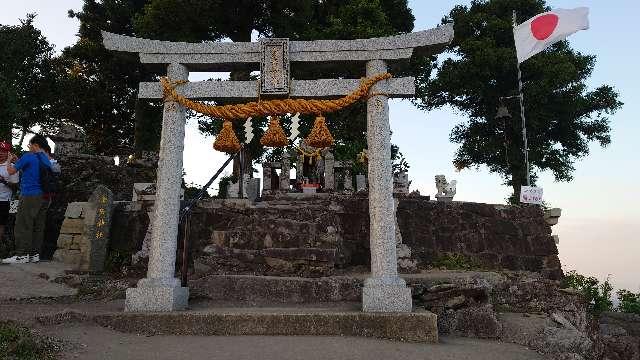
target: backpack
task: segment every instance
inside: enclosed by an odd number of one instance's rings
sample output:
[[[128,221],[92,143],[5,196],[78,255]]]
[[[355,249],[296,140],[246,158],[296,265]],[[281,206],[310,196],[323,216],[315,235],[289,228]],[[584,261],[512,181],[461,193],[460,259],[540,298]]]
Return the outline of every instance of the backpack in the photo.
[[[58,176],[53,172],[52,168],[44,163],[40,157],[41,153],[36,154],[39,161],[39,176],[40,184],[42,188],[43,194],[52,194],[57,192],[58,188]]]

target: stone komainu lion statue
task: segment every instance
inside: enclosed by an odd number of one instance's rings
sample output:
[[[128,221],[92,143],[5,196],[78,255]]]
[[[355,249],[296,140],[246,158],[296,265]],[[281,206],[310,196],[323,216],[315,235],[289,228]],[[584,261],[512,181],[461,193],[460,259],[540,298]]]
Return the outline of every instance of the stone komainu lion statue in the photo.
[[[449,183],[444,175],[435,175],[435,179],[437,191],[436,197],[453,197],[456,193],[456,187],[457,181],[453,180]]]

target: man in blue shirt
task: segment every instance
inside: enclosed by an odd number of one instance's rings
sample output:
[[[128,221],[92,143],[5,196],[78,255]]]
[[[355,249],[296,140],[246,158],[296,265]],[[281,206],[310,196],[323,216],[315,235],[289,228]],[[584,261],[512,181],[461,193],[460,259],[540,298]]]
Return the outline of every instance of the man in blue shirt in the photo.
[[[47,144],[46,138],[41,135],[35,135],[29,142],[29,152],[25,154],[14,164],[7,167],[8,174],[14,174],[21,171],[20,186],[20,198],[18,210],[16,216],[14,232],[16,247],[16,255],[10,258],[3,259],[2,263],[15,263],[38,262],[41,249],[46,218],[46,207],[43,200],[43,191],[40,179],[40,163],[51,168],[50,162],[47,156],[43,151]]]

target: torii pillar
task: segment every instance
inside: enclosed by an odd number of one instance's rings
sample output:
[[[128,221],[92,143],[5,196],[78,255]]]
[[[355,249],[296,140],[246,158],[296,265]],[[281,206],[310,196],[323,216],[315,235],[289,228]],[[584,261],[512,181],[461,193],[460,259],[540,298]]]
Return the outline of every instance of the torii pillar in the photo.
[[[188,303],[189,289],[181,286],[181,281],[175,277],[175,271],[182,176],[185,129],[185,108],[174,101],[164,101],[163,118],[157,174],[157,188],[154,209],[152,238],[148,265],[147,276],[139,281],[136,288],[130,288],[126,290],[125,311],[172,311],[185,309]],[[188,80],[189,71],[184,65],[173,63],[168,65],[167,75],[173,80]]]
[[[369,199],[370,230],[371,275],[364,283],[362,299],[363,311],[368,312],[410,312],[412,308],[411,290],[406,285],[405,281],[398,276],[395,231],[395,212],[393,198],[393,179],[391,159],[391,135],[389,117],[388,97],[384,95],[369,96],[367,103],[367,124]],[[371,60],[366,63],[366,75],[371,76],[388,71],[384,60]],[[370,90],[370,94],[376,94],[381,93],[379,83]]]

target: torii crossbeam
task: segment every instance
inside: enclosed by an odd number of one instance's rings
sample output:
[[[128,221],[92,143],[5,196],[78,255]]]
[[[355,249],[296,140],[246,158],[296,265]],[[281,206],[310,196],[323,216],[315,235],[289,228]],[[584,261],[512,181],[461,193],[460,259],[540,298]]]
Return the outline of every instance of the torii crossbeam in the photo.
[[[187,83],[179,87],[180,94],[192,99],[207,100],[254,100],[260,97],[333,98],[347,95],[359,85],[359,79],[337,79],[295,80],[290,77],[290,67],[360,67],[367,77],[386,72],[397,72],[406,69],[412,56],[439,53],[453,38],[453,26],[449,24],[429,30],[381,38],[346,40],[290,41],[286,39],[262,39],[258,42],[242,43],[217,42],[195,43],[172,42],[143,39],[102,32],[105,48],[112,50],[139,53],[141,63],[167,69],[167,76],[173,81],[186,81],[190,71],[199,72],[206,71],[261,70],[259,87],[255,81],[208,81]],[[414,77],[401,77],[381,81],[372,88],[367,103],[367,125],[371,268],[371,275],[365,282],[363,290],[363,311],[380,312],[409,312],[412,307],[410,290],[397,273],[394,208],[392,189],[391,149],[388,98],[393,97],[405,98],[415,96]],[[171,99],[165,99],[157,178],[157,196],[147,277],[139,281],[136,288],[127,289],[125,311],[170,311],[183,309],[187,307],[188,291],[175,276],[175,269],[185,129],[185,108]],[[142,82],[138,94],[139,98],[159,99],[164,95],[159,82]]]

